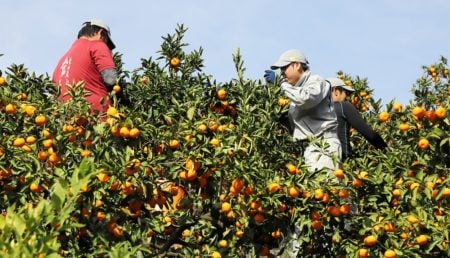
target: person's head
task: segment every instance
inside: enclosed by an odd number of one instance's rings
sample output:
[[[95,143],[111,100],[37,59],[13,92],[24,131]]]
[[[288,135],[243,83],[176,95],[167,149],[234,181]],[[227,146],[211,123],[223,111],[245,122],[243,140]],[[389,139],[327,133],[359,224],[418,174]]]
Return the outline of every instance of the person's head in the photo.
[[[298,82],[305,71],[309,70],[309,63],[308,61],[302,52],[296,49],[292,49],[284,52],[280,57],[277,62],[274,63],[271,67],[272,70],[280,69],[282,75],[286,80],[290,84],[294,85]]]
[[[115,48],[115,44],[113,42],[111,38],[110,28],[109,27],[104,21],[96,19],[91,20],[83,23],[82,27],[79,32],[78,34],[78,38],[83,37],[89,37],[87,38],[97,37],[106,43],[109,49],[112,50]]]
[[[345,84],[341,79],[335,78],[329,78],[325,80],[330,83],[332,90],[332,97],[334,102],[341,102],[343,101],[355,91],[352,87]]]

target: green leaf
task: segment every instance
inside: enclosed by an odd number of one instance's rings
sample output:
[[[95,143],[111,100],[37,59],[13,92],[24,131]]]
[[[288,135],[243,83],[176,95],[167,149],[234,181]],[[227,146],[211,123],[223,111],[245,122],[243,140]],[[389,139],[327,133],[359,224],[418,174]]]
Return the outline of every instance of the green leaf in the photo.
[[[65,191],[59,182],[56,182],[53,188],[52,195],[52,202],[54,210],[59,210],[61,209],[64,202],[65,202],[66,196],[66,189]]]
[[[194,116],[195,112],[195,108],[193,107],[192,107],[188,109],[187,112],[187,118],[190,120],[192,120]]]
[[[89,174],[93,172],[95,168],[94,169],[94,164],[92,160],[87,158],[84,158],[81,163],[79,167],[79,173],[82,178],[84,178],[88,176]]]

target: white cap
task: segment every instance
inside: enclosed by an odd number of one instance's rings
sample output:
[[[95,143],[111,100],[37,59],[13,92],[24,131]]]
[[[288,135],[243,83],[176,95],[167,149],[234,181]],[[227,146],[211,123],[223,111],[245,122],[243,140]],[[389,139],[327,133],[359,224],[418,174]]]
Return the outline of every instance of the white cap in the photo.
[[[336,78],[327,78],[326,81],[328,81],[330,84],[332,88],[339,87],[343,88],[345,90],[350,92],[354,92],[356,90],[352,87],[350,86],[345,84],[345,82],[340,79]]]
[[[108,40],[107,44],[108,46],[111,50],[115,48],[115,44],[113,42],[111,38],[111,32],[109,27],[103,20],[97,19],[91,19],[91,20],[84,23],[83,25],[94,25],[104,29],[107,32],[108,36]]]
[[[284,67],[288,65],[293,62],[297,62],[307,64],[309,63],[306,58],[302,52],[296,49],[292,49],[284,52],[280,57],[271,67],[272,70],[275,70],[279,68]]]

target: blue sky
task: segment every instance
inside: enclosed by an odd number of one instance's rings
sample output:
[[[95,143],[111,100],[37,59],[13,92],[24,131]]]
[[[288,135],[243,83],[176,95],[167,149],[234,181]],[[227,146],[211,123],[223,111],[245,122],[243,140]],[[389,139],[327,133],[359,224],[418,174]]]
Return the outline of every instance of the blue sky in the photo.
[[[123,54],[126,69],[131,70],[139,66],[141,58],[156,57],[162,40],[161,36],[173,33],[177,24],[183,24],[189,28],[185,36],[185,42],[191,45],[185,50],[204,48],[205,71],[219,81],[225,82],[237,77],[231,55],[240,47],[246,69],[245,77],[251,79],[262,79],[263,72],[287,49],[296,48],[303,52],[310,62],[311,70],[325,78],[335,76],[338,70],[367,79],[376,99],[382,99],[384,103],[394,99],[406,104],[411,98],[410,88],[422,74],[422,66],[437,62],[441,56],[450,57],[450,30],[448,15],[450,11],[450,0],[382,0],[374,1],[354,0],[328,1],[324,0],[308,1],[293,0],[285,1],[252,0],[236,1],[214,1],[208,0],[186,1],[175,0],[167,1],[127,1],[81,0],[77,1],[45,0],[30,1],[17,0],[2,2],[0,53],[4,54],[0,59],[0,69],[4,70],[12,64],[24,64],[31,71],[41,74],[51,74],[57,61],[74,41],[82,23],[92,18],[101,18],[110,25],[113,39],[117,46],[116,50]]]

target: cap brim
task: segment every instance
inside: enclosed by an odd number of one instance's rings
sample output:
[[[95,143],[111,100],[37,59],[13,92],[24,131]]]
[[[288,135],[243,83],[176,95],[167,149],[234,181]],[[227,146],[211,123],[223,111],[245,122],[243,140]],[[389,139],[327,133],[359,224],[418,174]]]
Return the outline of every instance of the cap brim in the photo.
[[[111,39],[112,38],[108,37],[107,43],[106,43],[109,49],[111,50],[115,49],[116,46],[115,45]]]
[[[278,69],[282,67],[284,67],[290,64],[292,62],[288,61],[285,61],[282,60],[278,61],[271,66],[271,69],[274,70]]]
[[[349,92],[353,92],[356,90],[348,86],[339,86],[341,87],[347,91]]]

